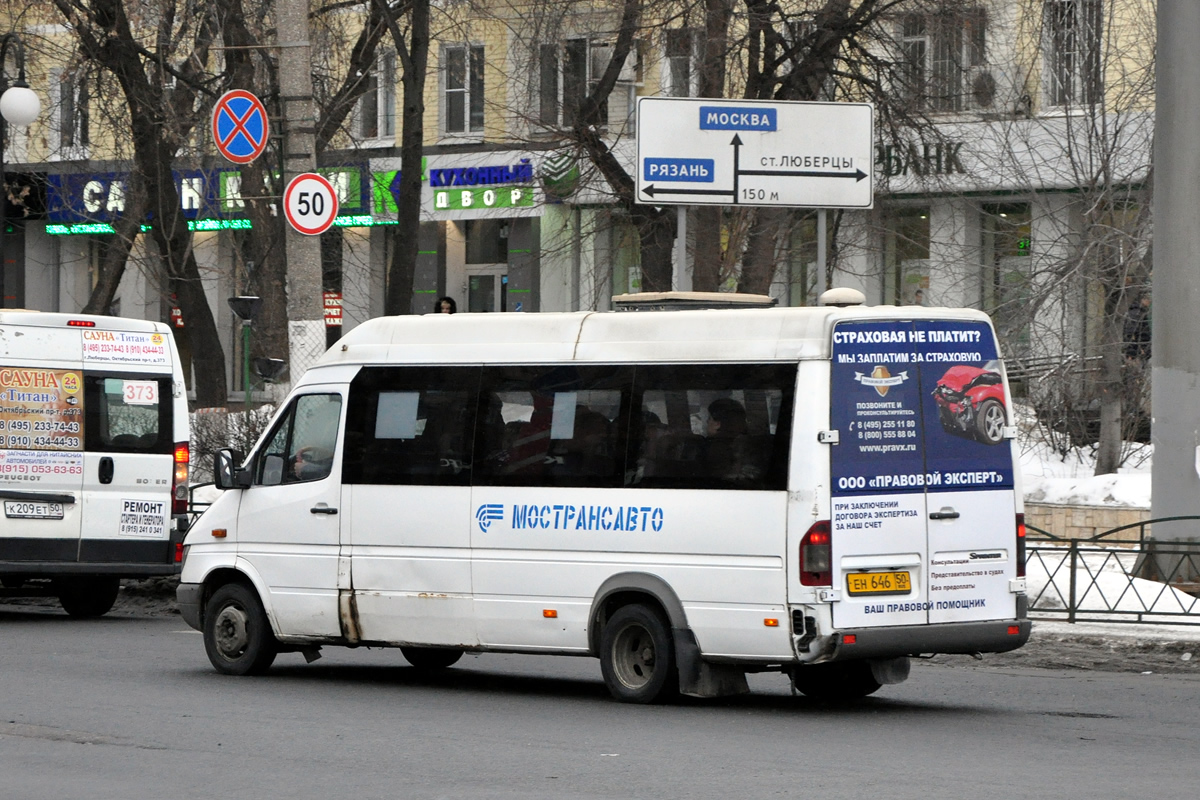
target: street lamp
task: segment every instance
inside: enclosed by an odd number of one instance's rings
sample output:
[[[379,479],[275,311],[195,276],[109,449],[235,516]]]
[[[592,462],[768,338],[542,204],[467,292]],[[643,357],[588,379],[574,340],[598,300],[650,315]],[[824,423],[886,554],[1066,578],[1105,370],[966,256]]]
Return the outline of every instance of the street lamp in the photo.
[[[16,34],[11,32],[0,36],[0,309],[4,306],[4,282],[7,260],[7,217],[8,190],[4,164],[4,152],[7,142],[7,125],[11,124],[20,127],[26,127],[38,117],[41,109],[40,98],[26,83],[23,42]],[[9,46],[14,46],[14,55],[18,73],[17,81],[10,85],[6,73]]]

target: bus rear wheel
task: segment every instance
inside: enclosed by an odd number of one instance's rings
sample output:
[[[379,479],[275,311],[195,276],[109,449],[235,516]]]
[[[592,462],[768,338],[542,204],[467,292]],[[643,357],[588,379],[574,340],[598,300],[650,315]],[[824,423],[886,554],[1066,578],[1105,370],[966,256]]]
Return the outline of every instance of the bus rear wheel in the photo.
[[[658,613],[644,605],[636,604],[622,607],[609,619],[603,629],[600,656],[602,673],[606,684],[613,697],[623,702],[646,704],[668,699],[678,692],[678,679],[673,643],[669,629]]]
[[[242,584],[233,583],[222,586],[214,592],[205,607],[203,630],[205,647],[211,663],[221,673],[233,675],[263,674],[269,669],[279,651],[279,645],[272,631],[264,609],[256,593]]]
[[[447,668],[459,661],[463,654],[462,650],[450,648],[416,647],[400,647],[403,657],[415,668],[424,671],[434,671]]]
[[[877,691],[882,686],[875,678],[870,665],[867,661],[862,660],[802,666],[796,669],[792,677],[795,688],[809,698],[824,702],[844,702],[859,699]]]
[[[120,581],[118,577],[100,576],[83,576],[75,578],[63,578],[55,580],[55,588],[61,605],[70,616],[84,618],[94,618],[102,616],[112,609],[119,593]]]

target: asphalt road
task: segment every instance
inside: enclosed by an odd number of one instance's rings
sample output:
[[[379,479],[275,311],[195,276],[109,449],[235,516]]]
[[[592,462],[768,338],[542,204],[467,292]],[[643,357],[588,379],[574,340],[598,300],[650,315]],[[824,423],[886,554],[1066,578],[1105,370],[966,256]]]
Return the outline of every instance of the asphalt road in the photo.
[[[1200,675],[1043,669],[963,660],[915,665],[911,679],[852,706],[828,707],[791,695],[785,678],[775,675],[751,676],[752,696],[655,707],[622,706],[608,698],[595,660],[503,655],[468,656],[440,677],[421,677],[395,651],[326,649],[326,657],[308,666],[298,654],[283,655],[266,678],[234,678],[217,675],[206,662],[201,639],[176,617],[147,618],[116,612],[100,620],[77,621],[51,609],[0,606],[0,798],[757,798],[784,797],[862,798],[1187,797],[1200,782]]]

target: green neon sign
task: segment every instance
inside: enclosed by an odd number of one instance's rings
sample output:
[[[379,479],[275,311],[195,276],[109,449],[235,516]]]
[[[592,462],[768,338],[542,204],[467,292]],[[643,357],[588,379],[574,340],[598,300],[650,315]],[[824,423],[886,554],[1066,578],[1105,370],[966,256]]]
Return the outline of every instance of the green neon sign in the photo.
[[[73,224],[48,224],[45,230],[48,235],[98,235],[115,233],[113,226],[107,223],[77,223]],[[200,231],[205,232],[231,230],[252,230],[252,222],[247,219],[203,219],[187,222],[188,231]],[[396,220],[382,219],[377,220],[369,215],[343,215],[334,219],[333,225],[341,227],[369,227],[398,224]],[[147,225],[141,225],[141,232],[148,232],[151,228]]]

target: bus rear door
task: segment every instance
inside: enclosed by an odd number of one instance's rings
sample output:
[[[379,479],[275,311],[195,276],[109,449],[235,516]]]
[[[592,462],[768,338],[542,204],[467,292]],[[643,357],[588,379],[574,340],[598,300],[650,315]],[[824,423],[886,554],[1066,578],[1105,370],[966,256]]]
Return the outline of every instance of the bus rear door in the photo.
[[[843,322],[835,327],[833,347],[831,422],[842,438],[831,450],[832,492],[831,527],[835,627],[842,628],[906,625],[1015,617],[1017,603],[1009,585],[1016,575],[1013,445],[1006,437],[1007,403],[993,332],[983,321],[944,320]]]

